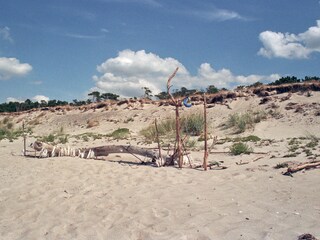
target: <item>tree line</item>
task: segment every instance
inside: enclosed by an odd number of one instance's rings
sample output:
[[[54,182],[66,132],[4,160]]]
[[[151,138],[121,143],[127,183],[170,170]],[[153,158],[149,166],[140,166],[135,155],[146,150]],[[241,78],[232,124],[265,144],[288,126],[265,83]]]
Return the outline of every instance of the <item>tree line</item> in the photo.
[[[0,112],[17,112],[24,111],[36,108],[41,108],[61,106],[69,105],[74,106],[79,106],[101,101],[108,100],[118,101],[119,95],[112,93],[101,93],[98,91],[94,91],[87,94],[90,98],[86,100],[79,100],[75,99],[71,102],[56,100],[52,100],[46,101],[42,100],[41,102],[36,101],[34,102],[28,99],[23,102],[14,102],[4,103],[0,104]],[[209,85],[206,89],[199,90],[197,89],[187,89],[186,87],[182,87],[179,89],[174,89],[172,95],[175,97],[183,97],[188,96],[194,94],[201,94],[205,93],[212,94],[220,92],[218,91],[227,90],[226,88],[219,89],[213,85]],[[313,80],[320,81],[320,77],[312,76],[314,77],[307,76],[303,79],[299,79],[294,76],[287,76],[279,79],[267,85],[277,85],[295,83],[312,81]],[[168,99],[169,97],[167,92],[163,91],[153,96],[151,90],[147,87],[143,87],[142,89],[144,92],[143,98],[150,99],[155,96],[158,99]],[[262,82],[257,82],[253,84],[246,87],[258,87],[264,85]],[[237,86],[238,90],[246,86]],[[137,99],[136,97],[133,98]]]

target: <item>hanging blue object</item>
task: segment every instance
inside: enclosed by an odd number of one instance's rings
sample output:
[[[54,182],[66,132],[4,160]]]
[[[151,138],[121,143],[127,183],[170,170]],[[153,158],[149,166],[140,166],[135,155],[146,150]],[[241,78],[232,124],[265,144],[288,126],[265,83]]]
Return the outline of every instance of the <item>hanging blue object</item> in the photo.
[[[184,98],[183,103],[185,107],[189,108],[193,105],[192,104],[189,97],[185,97],[187,98]]]

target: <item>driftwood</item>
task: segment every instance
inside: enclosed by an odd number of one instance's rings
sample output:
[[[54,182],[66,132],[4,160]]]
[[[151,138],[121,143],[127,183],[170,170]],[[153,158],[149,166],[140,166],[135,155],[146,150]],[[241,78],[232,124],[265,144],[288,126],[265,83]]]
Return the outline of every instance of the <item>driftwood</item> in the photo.
[[[174,107],[175,105],[175,111],[176,119],[175,123],[176,129],[176,144],[174,156],[176,154],[178,161],[179,168],[182,168],[183,163],[182,148],[182,142],[180,134],[180,128],[181,126],[179,112],[179,107],[181,106],[181,102],[173,97],[173,96],[170,92],[171,85],[171,81],[175,76],[179,69],[178,66],[169,78],[168,77],[167,84],[167,92],[171,100],[171,103]]]
[[[312,168],[318,168],[320,165],[320,161],[315,161],[317,162],[311,162],[303,163],[295,166],[289,167],[288,167],[287,171],[283,173],[283,175],[287,175],[291,176],[293,172],[294,173],[302,170],[314,169]]]
[[[209,169],[214,170],[223,170],[228,168],[226,166],[222,166],[218,163],[216,162],[211,163],[207,164],[207,167],[209,167]],[[203,164],[199,165],[197,165],[192,168],[198,169],[199,168],[203,168]]]
[[[55,146],[45,143],[39,141],[35,141],[31,146],[34,150],[39,152],[38,156],[41,157],[69,156],[90,159],[97,159],[97,157],[106,156],[110,154],[117,153],[127,153],[132,155],[139,159],[142,163],[145,162],[135,155],[137,155],[145,157],[150,158],[152,162],[156,163],[157,165],[161,163],[159,156],[159,153],[155,150],[142,148],[134,146],[128,145],[129,146],[121,145],[111,145],[103,146],[88,148],[75,148]],[[35,152],[35,156],[37,156]]]
[[[120,145],[108,145],[110,146],[106,146],[94,147],[89,149],[85,149],[85,155],[88,155],[90,151],[94,151],[94,156],[98,157],[101,156],[108,156],[109,154],[118,153],[127,153],[129,154],[143,156],[152,159],[152,162],[156,162],[157,159],[159,159],[159,153],[156,151],[151,150],[138,147],[129,145],[128,146]]]

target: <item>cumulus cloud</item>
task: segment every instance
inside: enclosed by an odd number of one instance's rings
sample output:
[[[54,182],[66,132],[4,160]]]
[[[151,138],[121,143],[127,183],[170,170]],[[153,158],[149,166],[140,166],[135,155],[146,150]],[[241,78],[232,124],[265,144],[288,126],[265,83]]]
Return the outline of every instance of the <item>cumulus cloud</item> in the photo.
[[[35,101],[39,102],[40,103],[42,101],[48,102],[50,100],[49,97],[42,95],[37,95],[33,97],[32,100]]]
[[[142,96],[143,92],[142,88],[147,87],[155,94],[165,90],[168,77],[172,74],[176,67],[180,68],[173,82],[173,89],[178,89],[182,87],[204,89],[210,85],[214,85],[219,88],[231,88],[239,84],[244,85],[253,83],[258,81],[265,82],[277,80],[280,76],[276,74],[268,76],[257,75],[241,76],[234,75],[229,69],[216,70],[208,63],[201,64],[196,75],[192,75],[179,61],[173,58],[162,58],[153,53],[147,53],[143,50],[137,52],[130,50],[124,50],[119,53],[117,57],[108,59],[103,63],[97,67],[97,71],[101,74],[93,76],[95,87],[91,88],[90,91],[96,90],[102,92],[109,92],[118,94],[124,97]]]
[[[263,45],[263,47],[259,50],[258,54],[270,58],[275,57],[291,59],[305,59],[309,57],[311,53],[316,52],[320,52],[320,20],[318,20],[316,26],[311,26],[308,30],[304,32],[299,34],[285,33],[269,31],[265,31],[260,33],[259,38]]]
[[[10,28],[6,26],[7,27],[0,28],[0,38],[9,42],[12,43],[14,42],[11,36],[10,32]]]
[[[19,77],[23,76],[27,74],[32,70],[32,66],[27,63],[20,63],[19,59],[13,58],[0,57],[0,80],[7,80],[14,77]]]
[[[49,97],[47,97],[43,95],[37,95],[33,97],[30,99],[36,102],[40,102],[39,103],[42,101],[48,102],[50,100]],[[8,97],[6,100],[7,103],[12,102],[17,102],[21,103],[26,101],[18,98],[12,97]]]
[[[247,85],[252,84],[256,82],[265,82],[265,83],[273,81],[278,79],[281,77],[277,74],[273,74],[268,76],[258,75],[253,74],[248,76],[238,75],[234,75],[229,69],[225,69],[217,70],[213,69],[209,63],[204,63],[200,65],[198,71],[198,75],[195,77],[197,82],[195,83],[196,87],[200,88],[204,88],[210,85],[214,85],[219,88],[226,88],[228,89],[240,85]]]
[[[8,97],[6,100],[7,103],[12,102],[17,102],[21,103],[25,101],[12,97]]]

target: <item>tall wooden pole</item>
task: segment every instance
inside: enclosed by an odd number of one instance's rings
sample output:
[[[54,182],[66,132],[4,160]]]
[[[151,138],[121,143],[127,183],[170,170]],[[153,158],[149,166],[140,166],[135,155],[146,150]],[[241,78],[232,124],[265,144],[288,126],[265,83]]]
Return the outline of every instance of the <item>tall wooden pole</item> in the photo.
[[[203,165],[205,172],[207,169],[207,165],[208,153],[207,136],[207,111],[206,96],[204,92],[204,160]]]
[[[178,105],[174,106],[177,108],[175,109],[176,115],[176,138],[177,146],[178,162],[179,168],[182,168],[183,163],[182,148],[182,142],[180,134],[180,120],[179,111],[179,107]]]
[[[159,137],[158,125],[157,124],[157,119],[155,119],[155,123],[156,135],[158,146],[159,155],[160,161],[161,166],[163,166],[163,162],[162,158],[161,149]]]
[[[173,79],[177,72],[179,68],[177,67],[173,73],[169,78],[167,82],[167,92],[170,97],[172,102],[175,107],[176,121],[176,140],[177,148],[175,149],[178,157],[178,162],[179,168],[182,168],[183,163],[182,148],[182,142],[180,134],[180,122],[179,109],[179,105],[180,105],[179,101],[174,98],[170,92],[171,85],[171,80]]]
[[[23,132],[23,144],[24,142],[23,153],[25,157],[26,155],[26,138],[25,127],[25,123],[24,120],[22,124]]]

